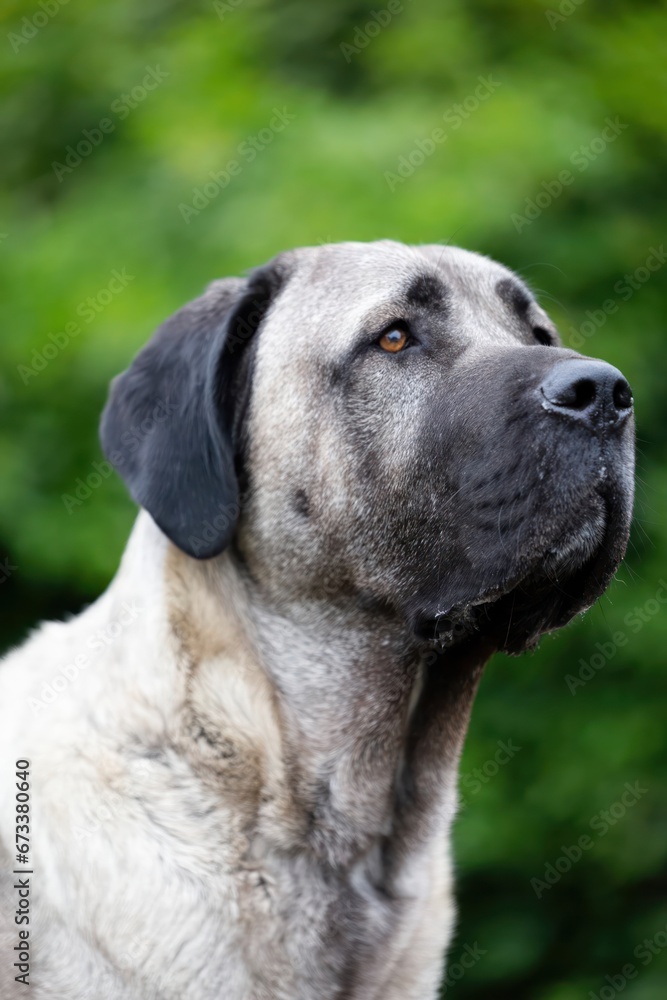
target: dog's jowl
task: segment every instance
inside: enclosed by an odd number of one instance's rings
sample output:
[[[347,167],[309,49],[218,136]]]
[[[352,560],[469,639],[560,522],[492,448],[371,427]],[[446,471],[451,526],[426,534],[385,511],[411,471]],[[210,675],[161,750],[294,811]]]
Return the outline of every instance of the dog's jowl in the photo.
[[[457,767],[474,694],[485,662],[494,651],[521,652],[595,602],[611,579],[627,546],[633,491],[633,422],[631,389],[618,369],[561,347],[554,325],[518,277],[485,257],[449,247],[386,243],[327,245],[286,252],[245,279],[222,279],[164,323],[112,388],[100,428],[103,450],[142,509],[115,580],[100,599],[72,621],[44,625],[0,667],[0,746],[4,765],[18,757],[30,763],[30,932],[27,947],[13,922],[0,928],[3,956],[17,944],[29,955],[32,995],[40,1000],[423,1000],[436,997],[454,917],[447,835],[456,809]],[[1,800],[3,873],[16,868],[13,802]],[[0,970],[0,995],[19,996],[14,969]],[[2,915],[15,911],[14,875],[2,886]]]

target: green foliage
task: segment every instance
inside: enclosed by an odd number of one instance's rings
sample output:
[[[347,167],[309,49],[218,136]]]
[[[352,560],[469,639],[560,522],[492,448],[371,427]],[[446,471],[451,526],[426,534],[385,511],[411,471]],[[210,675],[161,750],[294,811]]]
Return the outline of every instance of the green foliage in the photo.
[[[451,961],[476,942],[486,952],[446,994],[560,1000],[597,995],[627,962],[640,970],[622,989],[628,1000],[651,1000],[666,993],[667,953],[642,964],[634,949],[667,927],[665,815],[664,688],[667,606],[658,601],[667,551],[665,445],[666,425],[664,305],[667,266],[628,281],[666,237],[666,18],[664,6],[644,0],[525,1],[405,0],[382,28],[360,1],[253,0],[192,4],[171,0],[68,3],[43,22],[37,0],[5,10],[0,217],[0,366],[0,556],[16,567],[1,585],[4,644],[17,640],[36,617],[76,610],[106,585],[116,566],[135,512],[118,479],[109,475],[77,506],[67,502],[101,459],[95,428],[108,384],[161,320],[216,276],[241,272],[291,245],[388,236],[414,242],[450,241],[493,255],[518,270],[541,294],[569,342],[622,368],[633,386],[637,403],[640,483],[633,546],[618,580],[596,608],[528,658],[492,662],[476,706],[462,770],[489,779],[469,782],[456,832],[461,919]],[[585,833],[594,845],[539,898],[531,884]],[[590,825],[636,781],[647,791],[601,836]],[[242,169],[185,221],[183,206],[233,159]],[[55,166],[94,129],[103,138],[72,170]],[[521,748],[491,776],[500,738]],[[113,271],[133,276],[118,292],[106,293]],[[280,131],[270,129],[276,108],[293,117]],[[70,322],[80,329],[67,343],[61,335]],[[480,76],[487,81],[487,96],[475,98]],[[245,143],[253,135],[260,147],[252,158]],[[592,679],[570,690],[581,669]],[[150,66],[155,89],[141,91]],[[573,178],[554,196],[563,170]]]

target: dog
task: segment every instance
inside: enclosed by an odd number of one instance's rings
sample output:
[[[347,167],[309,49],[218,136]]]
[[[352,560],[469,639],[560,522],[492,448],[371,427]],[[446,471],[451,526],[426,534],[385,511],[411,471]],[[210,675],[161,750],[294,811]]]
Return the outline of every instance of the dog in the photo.
[[[1,782],[3,999],[23,996],[27,980],[37,1000],[422,1000],[436,997],[455,916],[448,837],[456,806],[457,766],[475,692],[485,663],[495,651],[518,654],[592,605],[613,578],[628,540],[633,494],[633,399],[619,370],[562,347],[551,320],[519,277],[486,257],[448,246],[413,246],[382,240],[289,250],[243,279],[222,279],[164,323],[113,387],[101,423],[102,448],[141,509],[117,575],[105,594],[73,620],[43,625],[0,668],[0,743],[5,776],[16,760],[17,788],[28,782],[27,808],[16,813],[13,781]],[[30,813],[28,840],[17,841],[16,825]]]

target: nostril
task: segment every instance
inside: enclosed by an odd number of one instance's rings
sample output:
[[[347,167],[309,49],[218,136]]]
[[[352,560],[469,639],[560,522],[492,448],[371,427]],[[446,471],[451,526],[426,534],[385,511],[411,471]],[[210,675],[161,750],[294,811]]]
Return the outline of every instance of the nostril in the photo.
[[[591,378],[584,378],[578,380],[571,385],[571,399],[565,404],[574,410],[582,410],[586,409],[595,401],[596,395],[596,384]]]
[[[633,399],[631,390],[626,380],[621,378],[616,381],[613,390],[613,402],[616,409],[621,410],[632,408],[633,403]]]
[[[546,408],[584,423],[593,428],[607,428],[625,420],[632,411],[633,401],[630,387],[620,371],[605,362],[582,358],[578,359],[565,359],[554,364],[549,370],[540,386]]]

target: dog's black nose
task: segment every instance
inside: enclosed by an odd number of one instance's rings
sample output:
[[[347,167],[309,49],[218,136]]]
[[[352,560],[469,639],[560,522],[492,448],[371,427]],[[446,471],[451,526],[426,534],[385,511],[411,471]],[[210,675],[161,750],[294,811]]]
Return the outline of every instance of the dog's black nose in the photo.
[[[633,400],[631,390],[627,381],[618,369],[602,361],[582,359],[568,359],[555,364],[540,386],[545,408],[549,409],[594,428],[617,424],[632,412]]]

